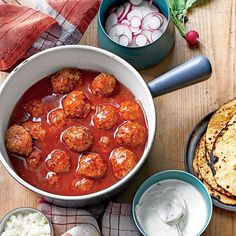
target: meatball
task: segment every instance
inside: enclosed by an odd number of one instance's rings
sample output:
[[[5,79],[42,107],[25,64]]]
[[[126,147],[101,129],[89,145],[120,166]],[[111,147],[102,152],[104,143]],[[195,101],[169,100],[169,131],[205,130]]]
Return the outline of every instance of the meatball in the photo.
[[[72,117],[73,118],[86,118],[90,112],[91,108],[91,106],[88,102],[86,97],[83,93],[82,91],[78,91],[74,90],[65,97],[62,101],[63,108],[68,116]]]
[[[83,126],[74,126],[65,130],[62,135],[62,139],[70,150],[77,152],[82,152],[89,149],[93,142],[93,136],[88,128]]]
[[[44,130],[40,122],[26,121],[28,122],[23,123],[22,125],[31,135],[33,139],[38,140],[40,141],[44,139],[46,135],[46,130]]]
[[[25,104],[24,107],[24,108],[28,114],[29,112],[29,114],[34,117],[38,117],[42,115],[43,113],[44,105],[42,101],[40,100],[34,100],[36,101],[31,101]]]
[[[107,168],[107,166],[105,162],[99,154],[93,153],[89,153],[89,154],[81,156],[79,161],[79,165],[77,173],[82,176],[93,178],[96,178],[104,176],[106,172]]]
[[[57,188],[61,187],[60,186],[60,182],[59,182],[60,180],[58,175],[54,172],[48,172],[46,176],[46,180],[49,186]]]
[[[56,173],[67,172],[70,170],[71,165],[70,158],[64,151],[58,150],[54,150],[53,152],[49,154],[46,160],[46,164],[49,170],[50,170]]]
[[[49,122],[52,125],[58,128],[59,128],[63,127],[66,123],[66,114],[63,109],[56,109],[52,111],[51,111],[48,116]]]
[[[38,166],[42,158],[42,154],[40,150],[35,147],[33,147],[33,149],[29,156],[26,159],[26,160],[28,167],[33,168],[39,167]]]
[[[127,121],[120,126],[119,127],[116,133],[115,137],[117,141],[118,144],[122,146],[133,147],[135,147],[141,144],[145,144],[145,143],[147,139],[147,131],[145,127],[136,122]]]
[[[85,178],[80,178],[82,179],[74,180],[72,183],[72,189],[76,191],[77,190],[85,192],[83,191],[89,191],[94,185],[94,181],[93,179]]]
[[[121,179],[131,171],[137,163],[136,158],[133,152],[125,148],[121,147],[120,147],[113,150],[110,156],[110,160],[113,170],[113,172],[115,176],[117,179]]]
[[[32,149],[32,144],[33,144],[31,135],[30,134],[24,127],[15,124],[15,125],[12,126],[7,130],[5,140],[6,138],[6,146],[9,152],[15,153],[28,156],[31,153]]]
[[[82,78],[81,73],[79,69],[75,69],[67,68],[59,71],[53,75],[52,74],[51,82],[52,88],[54,93],[64,94],[69,92],[75,89],[76,85],[80,85],[82,82]]]
[[[109,152],[110,148],[110,146],[111,142],[109,137],[103,136],[100,138],[99,145],[100,147],[103,152]]]
[[[107,73],[101,73],[97,76],[96,76],[92,82],[91,86],[91,90],[93,94],[99,97],[102,97],[110,95],[114,92],[116,85],[116,81],[115,77]]]
[[[142,111],[139,104],[133,101],[125,101],[120,104],[120,113],[122,117],[126,120],[132,120],[130,121],[136,120],[142,118]]]
[[[93,117],[93,121],[95,126],[100,129],[109,129],[113,128],[113,126],[117,123],[119,116],[119,112],[118,114],[117,108],[111,105],[100,105],[97,107],[97,111],[96,113]]]

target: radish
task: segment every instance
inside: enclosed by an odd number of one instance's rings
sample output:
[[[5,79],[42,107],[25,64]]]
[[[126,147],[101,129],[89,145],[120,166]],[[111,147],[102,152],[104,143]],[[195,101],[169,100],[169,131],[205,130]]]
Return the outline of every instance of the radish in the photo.
[[[152,41],[155,41],[161,37],[162,33],[160,30],[156,30],[152,32]]]
[[[123,5],[119,5],[121,6],[117,8],[119,9],[116,10],[117,17],[120,18],[122,15],[124,11],[124,6]]]
[[[197,32],[193,30],[192,30],[188,32],[187,33],[185,37],[186,40],[189,46],[194,47],[192,46],[197,46],[199,43],[199,36],[198,32]]]
[[[119,21],[122,21],[124,18],[125,20],[125,18],[130,10],[131,6],[132,5],[128,2],[124,3],[124,10],[122,15],[120,16]]]
[[[129,42],[129,38],[125,35],[121,35],[119,38],[118,42],[119,44],[124,46],[128,46]]]
[[[124,24],[128,25],[129,27],[130,23],[130,20],[129,22],[126,18],[125,20],[122,20],[121,23]]]
[[[140,5],[143,1],[144,0],[129,0],[131,4],[136,6]]]
[[[136,38],[135,43],[136,41],[137,46],[141,46],[139,47],[144,46],[147,44],[148,40],[146,36],[142,34],[140,34],[136,36]]]
[[[129,21],[135,16],[139,17],[141,20],[143,18],[143,14],[142,14],[141,10],[137,9],[133,9],[135,10],[131,10],[127,15],[127,18]]]
[[[135,28],[140,26],[141,24],[141,19],[137,16],[133,16],[135,17],[132,17],[130,21],[130,25]]]
[[[149,42],[152,43],[153,42],[152,37],[152,31],[148,30],[142,30],[141,33],[146,36]]]
[[[147,45],[153,42],[159,38],[167,27],[168,22],[165,16],[161,14],[158,8],[154,5],[148,3],[151,1],[143,0],[130,0],[117,6],[111,10],[105,23],[105,29],[111,39],[117,43],[123,46],[139,47]]]
[[[118,18],[116,13],[111,13],[108,17],[105,24],[105,29],[108,34],[109,34],[110,30],[111,30],[112,26],[116,25],[118,22]]]

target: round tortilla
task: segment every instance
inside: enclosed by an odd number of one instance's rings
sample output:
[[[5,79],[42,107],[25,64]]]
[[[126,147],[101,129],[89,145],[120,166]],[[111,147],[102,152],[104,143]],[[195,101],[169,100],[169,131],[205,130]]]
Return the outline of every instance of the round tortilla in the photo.
[[[227,124],[231,119],[232,117],[236,112],[236,99],[235,99],[228,102],[223,105],[214,113],[209,122],[208,125],[206,133],[206,148],[208,151],[210,155],[215,141],[217,137],[220,132]]]
[[[211,187],[207,182],[203,181],[203,183],[207,189],[210,195],[218,200],[224,204],[232,205],[236,205],[236,199],[232,198],[229,197],[219,192],[212,188]]]
[[[230,197],[232,195],[228,192],[224,190],[226,189],[221,188],[217,183],[212,172],[212,170],[209,165],[206,156],[208,154],[206,151],[205,144],[206,136],[204,135],[201,139],[199,144],[197,156],[197,164],[198,170],[203,180],[208,183],[209,186],[210,184],[210,187],[221,193],[226,195]]]
[[[227,125],[217,138],[214,145],[212,152],[213,156],[216,158],[216,162],[212,164],[214,165],[215,173],[214,177],[218,185],[234,196],[236,196],[236,114],[235,114]]]

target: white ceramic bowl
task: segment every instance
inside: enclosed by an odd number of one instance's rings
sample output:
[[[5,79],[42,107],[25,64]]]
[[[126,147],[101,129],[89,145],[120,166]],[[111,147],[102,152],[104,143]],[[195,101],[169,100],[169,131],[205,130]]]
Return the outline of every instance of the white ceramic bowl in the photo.
[[[38,194],[44,197],[46,201],[59,205],[68,206],[82,206],[90,204],[95,204],[119,192],[141,167],[146,159],[153,143],[156,125],[156,120],[155,109],[151,92],[155,96],[159,95],[190,84],[198,82],[204,79],[210,74],[211,70],[209,62],[206,58],[201,57],[193,60],[160,77],[147,86],[138,72],[129,64],[118,56],[104,50],[98,48],[87,46],[64,46],[46,50],[35,55],[24,61],[11,72],[3,84],[0,90],[0,105],[1,109],[0,124],[0,149],[1,151],[0,160],[11,176],[24,186]],[[76,67],[82,69],[87,69],[111,73],[134,94],[141,104],[147,117],[148,138],[145,150],[140,160],[131,172],[121,180],[115,184],[101,191],[87,195],[81,196],[63,196],[50,193],[37,188],[31,185],[18,176],[14,169],[13,169],[6,150],[4,138],[10,116],[13,109],[18,100],[28,88],[44,77],[66,67]],[[205,69],[203,73],[184,73],[184,68],[191,69],[196,68],[196,70],[203,66]],[[182,75],[178,76],[181,71]]]

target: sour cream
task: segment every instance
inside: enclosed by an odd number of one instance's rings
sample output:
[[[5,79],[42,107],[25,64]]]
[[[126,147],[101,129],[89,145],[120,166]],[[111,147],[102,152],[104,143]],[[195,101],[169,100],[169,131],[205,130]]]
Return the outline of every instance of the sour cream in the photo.
[[[140,200],[135,209],[138,221],[145,232],[148,236],[178,236],[176,228],[165,223],[159,217],[157,209],[161,203],[162,197],[164,192],[169,191],[174,189],[180,196],[184,200],[186,209],[185,217],[183,219],[180,224],[180,226],[183,236],[196,236],[200,231],[203,227],[206,221],[207,215],[207,206],[202,196],[198,190],[193,186],[183,181],[174,179],[171,179],[158,182],[149,188],[143,195]],[[173,215],[180,211],[176,205],[177,209],[173,208]],[[168,209],[165,210],[168,211]]]

